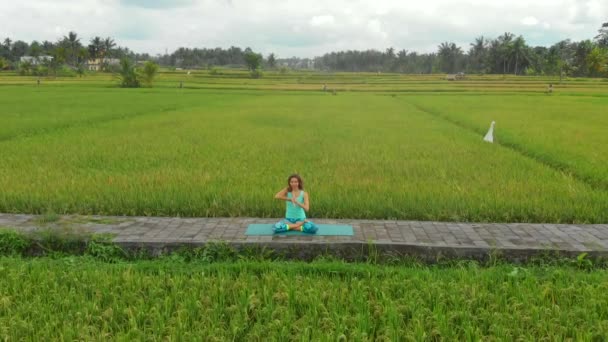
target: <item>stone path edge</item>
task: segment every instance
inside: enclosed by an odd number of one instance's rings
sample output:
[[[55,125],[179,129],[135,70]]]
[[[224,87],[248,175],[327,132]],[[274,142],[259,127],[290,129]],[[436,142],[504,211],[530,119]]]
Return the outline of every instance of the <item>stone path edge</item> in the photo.
[[[54,217],[48,222],[49,217],[43,215],[9,214],[0,213],[0,226],[26,233],[47,229],[56,230],[69,229],[91,233],[101,233],[112,234],[114,242],[125,248],[145,248],[156,254],[184,247],[201,246],[211,242],[224,242],[236,248],[266,248],[285,253],[291,258],[312,259],[319,255],[333,255],[347,260],[375,253],[385,256],[409,256],[428,261],[443,259],[486,259],[495,255],[504,259],[518,261],[537,256],[559,255],[565,257],[571,257],[586,253],[593,257],[608,257],[608,224],[540,224],[518,223],[479,223],[379,220],[315,219],[316,223],[348,224],[353,226],[354,236],[275,235],[271,236],[246,236],[245,231],[250,223],[272,223],[278,219],[268,218],[195,218],[62,215]]]

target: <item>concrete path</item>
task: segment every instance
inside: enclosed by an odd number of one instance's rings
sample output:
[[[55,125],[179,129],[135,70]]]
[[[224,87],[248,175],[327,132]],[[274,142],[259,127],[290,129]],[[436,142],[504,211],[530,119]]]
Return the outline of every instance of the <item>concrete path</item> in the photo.
[[[44,222],[45,216],[14,214],[0,214],[0,226],[27,232],[43,229],[60,229],[68,227],[72,230],[113,234],[115,242],[126,247],[145,247],[157,250],[170,249],[185,245],[201,245],[211,241],[223,241],[236,246],[261,245],[276,249],[297,251],[302,257],[311,258],[316,253],[329,253],[348,258],[350,253],[368,249],[373,245],[376,251],[412,255],[428,259],[443,257],[463,257],[482,258],[490,253],[498,253],[510,259],[519,259],[555,251],[562,255],[574,256],[584,252],[599,256],[608,256],[608,224],[582,225],[565,224],[481,223],[463,223],[383,220],[351,220],[315,219],[315,223],[348,224],[353,226],[355,236],[315,236],[311,235],[285,236],[245,236],[245,230],[250,223],[274,223],[279,219],[243,218],[187,218],[92,216],[62,216],[53,222]]]

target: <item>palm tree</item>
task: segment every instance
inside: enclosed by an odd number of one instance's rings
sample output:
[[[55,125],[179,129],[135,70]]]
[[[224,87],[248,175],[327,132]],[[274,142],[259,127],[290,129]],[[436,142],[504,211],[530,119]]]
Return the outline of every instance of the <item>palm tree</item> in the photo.
[[[274,68],[276,65],[276,58],[274,53],[270,53],[267,59],[268,66],[271,68]]]
[[[439,49],[438,53],[441,63],[441,67],[444,72],[449,73],[455,73],[459,57],[461,57],[463,53],[461,48],[454,43],[444,42],[439,45]]]
[[[36,59],[39,57],[42,52],[42,49],[40,45],[37,41],[33,41],[30,46],[30,50],[29,54]]]
[[[399,71],[403,73],[406,73],[407,71],[407,67],[408,51],[404,49],[401,49],[397,54],[397,63],[399,67],[400,70]]]
[[[517,75],[518,73],[518,65],[520,58],[523,59],[527,59],[527,47],[524,38],[520,35],[512,42],[510,50],[510,54],[512,55],[515,60],[515,65],[514,74]]]
[[[608,22],[602,24],[602,26],[599,31],[598,29],[599,34],[595,37],[595,39],[597,43],[600,47],[608,47]]]
[[[503,73],[504,75],[507,71],[507,62],[509,58],[509,56],[513,53],[511,52],[512,48],[512,40],[514,36],[512,33],[507,32],[502,35],[502,36],[498,37],[499,47],[499,51],[502,58],[503,64]]]
[[[111,57],[112,53],[112,50],[116,45],[114,41],[111,37],[108,37],[103,40],[103,52],[102,57]]]
[[[473,69],[477,71],[481,71],[485,69],[485,61],[488,41],[483,37],[485,36],[481,36],[476,38],[474,43],[470,43],[471,47],[469,51],[469,57],[473,65]]]
[[[387,48],[385,53],[386,59],[385,64],[384,62],[386,69],[384,70],[395,71],[396,63],[394,63],[395,61],[395,49],[392,47],[388,47],[390,48]]]
[[[78,52],[77,58],[78,56],[77,65],[82,66],[89,57],[89,52],[86,48],[82,47],[81,47]]]
[[[100,57],[104,48],[104,42],[101,37],[97,36],[90,40],[89,49],[88,47],[90,57],[94,59]]]
[[[557,58],[556,63],[559,70],[560,78],[560,84],[564,73],[568,73],[572,68],[572,60],[574,55],[575,49],[570,39],[566,39],[559,42],[553,45],[550,49],[555,54]]]
[[[11,50],[12,40],[8,37],[4,40],[3,45],[4,46],[0,46],[4,48],[5,52],[2,52],[2,49],[0,49],[0,53],[1,51],[3,56],[4,57],[9,60],[13,59],[12,58],[11,54]]]
[[[390,48],[387,48],[385,53],[386,55],[389,59],[393,59],[395,56],[395,49],[392,47],[388,47]]]
[[[51,50],[54,48],[54,44],[52,42],[45,40],[42,44],[42,48],[45,54],[50,54]]]
[[[71,61],[74,65],[75,64],[77,55],[77,52],[81,46],[80,41],[80,37],[79,39],[76,32],[70,31],[67,36],[63,36],[63,42],[70,51],[71,53]]]

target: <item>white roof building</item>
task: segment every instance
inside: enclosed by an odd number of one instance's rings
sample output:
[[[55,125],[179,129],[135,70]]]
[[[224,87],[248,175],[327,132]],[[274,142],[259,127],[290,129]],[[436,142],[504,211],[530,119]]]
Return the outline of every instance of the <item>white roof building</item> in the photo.
[[[20,57],[20,61],[21,63],[28,62],[33,65],[38,65],[44,63],[44,62],[53,60],[53,57],[48,55],[42,55],[37,57],[31,56],[22,56]]]

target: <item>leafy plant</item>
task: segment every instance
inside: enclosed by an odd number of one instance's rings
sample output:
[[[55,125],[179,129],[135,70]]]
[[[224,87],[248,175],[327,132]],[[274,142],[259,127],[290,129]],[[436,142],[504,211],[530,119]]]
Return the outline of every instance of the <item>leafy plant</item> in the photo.
[[[26,249],[30,246],[30,241],[22,234],[10,229],[0,227],[0,256],[11,256],[22,255]]]
[[[139,76],[137,72],[136,67],[129,59],[123,58],[120,62],[120,66],[118,78],[119,78],[121,87],[130,88],[136,88],[140,87]]]
[[[146,61],[143,68],[142,77],[143,82],[146,86],[151,87],[155,78],[158,74],[159,66],[155,63],[151,61]]]
[[[124,259],[128,257],[128,253],[127,253],[119,246],[113,242],[113,236],[108,234],[93,234],[87,244],[85,254],[93,257],[102,261],[109,262],[116,262]]]

